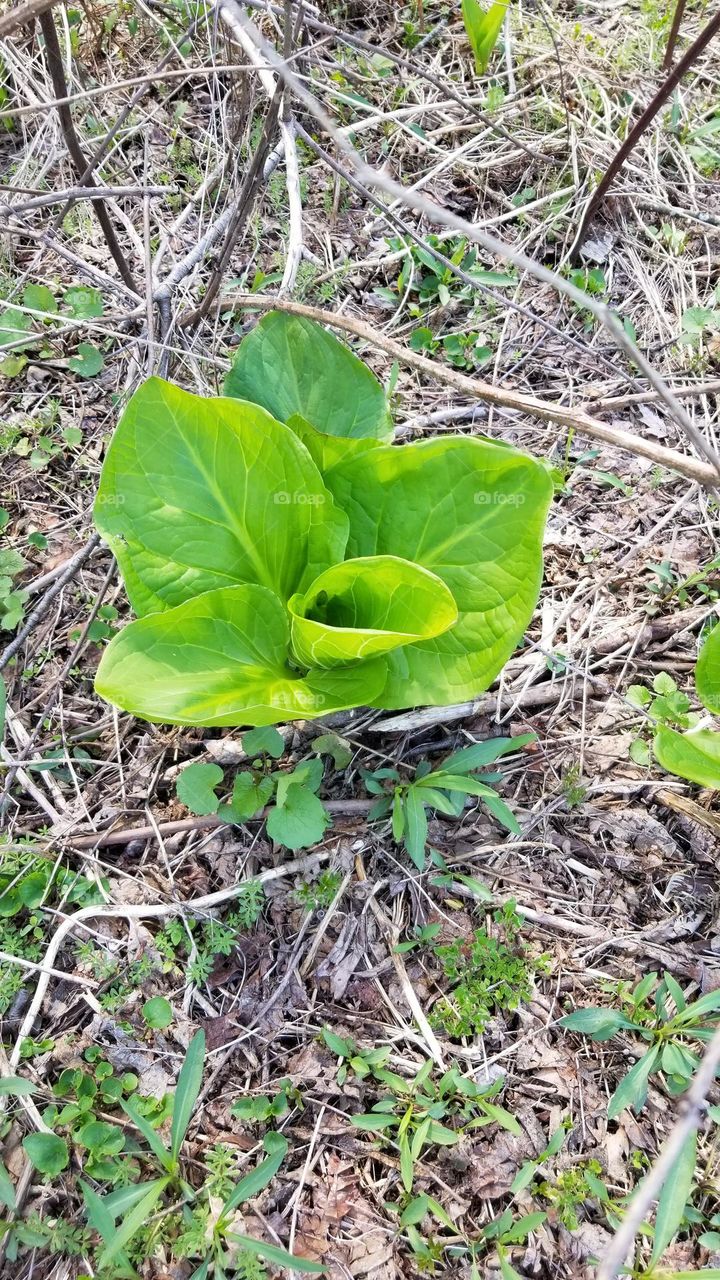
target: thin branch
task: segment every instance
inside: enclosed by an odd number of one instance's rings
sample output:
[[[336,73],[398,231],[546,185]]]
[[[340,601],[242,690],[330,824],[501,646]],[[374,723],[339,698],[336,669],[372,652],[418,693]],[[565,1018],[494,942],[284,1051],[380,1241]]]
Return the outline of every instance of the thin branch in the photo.
[[[713,1085],[720,1062],[720,1027],[710,1041],[691,1086],[681,1103],[682,1113],[674,1125],[656,1160],[632,1197],[626,1215],[598,1268],[596,1280],[614,1280],[623,1266],[638,1230],[653,1202],[657,1197],[692,1133],[699,1128],[707,1113],[707,1097]]]
[[[626,160],[667,99],[683,77],[720,29],[720,8],[702,30],[664,81],[640,116],[615,155],[589,201],[582,219],[570,256],[573,263],[578,260],[581,247],[593,218]]]
[[[437,204],[417,190],[410,189],[368,164],[336,125],[322,104],[286,66],[273,47],[246,17],[236,0],[225,0],[218,7],[219,16],[226,22],[231,14],[233,31],[243,27],[283,81],[333,140],[341,153],[351,162],[359,179],[375,189],[383,191],[432,221],[451,228],[496,256],[527,272],[593,315],[612,337],[616,344],[654,387],[698,453],[711,464],[715,483],[720,479],[720,458],[661,377],[632,340],[619,319],[606,304],[519,250]],[[708,483],[705,469],[703,483]],[[720,11],[716,18],[720,24]]]
[[[6,38],[24,25],[28,25],[51,8],[59,0],[24,0],[26,1],[0,17],[0,39]]]
[[[74,849],[95,849],[100,847],[121,846],[136,841],[143,841],[161,836],[168,836],[191,831],[210,830],[228,824],[216,815],[207,815],[196,817],[160,822],[155,824],[102,832],[75,838],[67,836]],[[347,814],[366,814],[372,801],[346,799],[348,800],[326,801],[325,806],[330,813]],[[267,815],[267,809],[248,822],[263,822]]]
[[[673,57],[680,29],[686,6],[686,0],[677,0],[671,28],[668,38],[663,64],[663,70],[669,71],[672,65]]]
[[[393,358],[433,378],[442,380],[464,394],[502,408],[509,408],[543,420],[561,424],[653,462],[710,487],[717,483],[716,470],[706,464],[630,432],[601,422],[590,415],[589,407],[572,408],[531,396],[466,375],[407,348],[387,337],[363,321],[289,300],[250,294],[227,294],[218,304],[220,309],[227,310],[240,306],[263,311],[281,309],[351,333],[384,351]]]
[[[156,187],[152,186],[144,187],[133,185],[101,188],[81,186],[58,192],[49,192],[35,197],[21,204],[0,204],[0,217],[7,217],[13,215],[25,214],[39,208],[55,205],[71,200],[82,200],[101,201],[107,198],[136,198],[163,197],[177,192],[179,188],[171,186]]]
[[[93,552],[100,542],[99,534],[93,533],[87,543],[69,560],[62,573],[55,581],[32,612],[28,616],[17,634],[0,656],[0,672],[4,669],[20,649],[27,638],[46,614],[54,600]]]
[[[46,58],[56,97],[60,100],[68,95],[61,51],[53,16],[50,12],[45,12],[39,17],[45,43]],[[117,237],[104,201],[100,199],[92,204],[111,254],[125,283],[137,294],[137,288],[133,276]],[[88,170],[86,160],[76,133],[70,109],[66,106],[59,106],[58,111],[62,131],[73,164],[78,174],[81,185],[93,188],[97,185]]]

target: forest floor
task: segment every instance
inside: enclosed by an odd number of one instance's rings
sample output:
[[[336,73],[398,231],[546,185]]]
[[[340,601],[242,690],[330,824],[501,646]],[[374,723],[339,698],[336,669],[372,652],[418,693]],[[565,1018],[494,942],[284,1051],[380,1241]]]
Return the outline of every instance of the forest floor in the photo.
[[[294,853],[272,844],[261,822],[229,827],[188,813],[175,788],[188,761],[220,764],[228,787],[245,756],[239,731],[162,728],[113,711],[92,689],[101,649],[129,612],[113,559],[92,535],[92,503],[105,450],[123,403],[148,373],[159,371],[188,390],[215,395],[254,313],[237,295],[275,296],[285,267],[291,219],[283,164],[268,176],[218,281],[217,237],[196,251],[232,204],[261,136],[267,101],[259,78],[211,9],[181,0],[91,0],[53,10],[76,130],[86,156],[118,125],[99,171],[132,285],[121,279],[89,200],[36,202],[76,187],[39,29],[27,25],[0,44],[0,296],[1,386],[0,637],[15,648],[4,670],[8,706],[0,781],[6,788],[0,849],[0,1031],[5,1059],[38,1086],[34,1103],[13,1102],[0,1137],[19,1216],[4,1242],[6,1275],[62,1278],[97,1272],[98,1236],[86,1221],[81,1179],[100,1190],[149,1176],[142,1149],[77,1136],[90,1119],[136,1135],[107,1080],[152,1099],[157,1120],[196,1030],[208,1038],[203,1083],[185,1142],[185,1181],[206,1195],[181,1211],[148,1205],[127,1247],[142,1275],[185,1280],[201,1267],[213,1213],[228,1189],[264,1158],[278,1129],[289,1145],[277,1173],[242,1208],[244,1234],[324,1264],[329,1277],[589,1277],[677,1114],[671,1071],[651,1073],[647,1100],[608,1119],[608,1098],[648,1047],[655,989],[668,973],[690,1000],[720,987],[717,869],[720,829],[717,796],[666,775],[650,757],[651,720],[633,685],[661,697],[670,720],[696,707],[692,674],[702,631],[717,615],[720,590],[717,503],[699,484],[643,458],[512,409],[485,407],[445,381],[446,368],[596,413],[601,420],[682,452],[689,446],[657,397],[587,310],[415,213],[357,192],[311,146],[333,147],[298,108],[303,253],[292,297],[371,325],[379,335],[433,356],[439,375],[432,379],[368,342],[351,343],[393,393],[395,420],[405,436],[476,430],[551,460],[557,489],[548,524],[543,592],[526,640],[496,686],[469,706],[415,713],[357,712],[334,718],[338,767],[326,756],[322,797],[334,803],[333,823],[317,846]],[[320,0],[301,66],[315,93],[370,163],[606,300],[671,386],[688,388],[686,411],[716,444],[720,369],[720,46],[712,44],[642,138],[593,225],[580,267],[568,263],[584,204],[635,115],[658,86],[671,9],[657,2],[515,5],[486,75],[476,75],[457,7],[439,2],[326,6]],[[531,733],[537,740],[499,761],[500,790],[522,830],[511,836],[473,799],[459,818],[432,816],[425,869],[417,868],[386,822],[367,822],[365,772],[390,767],[409,780],[417,765],[479,740]],[[692,1190],[661,1263],[676,1274],[714,1266],[720,1256],[717,1126],[701,1131]],[[445,1130],[401,1158],[398,1129],[353,1125],[384,1097],[416,1135],[429,1105]],[[634,1025],[601,1042],[558,1025],[563,1015],[590,1005],[631,1014]],[[21,1143],[35,1119],[65,1138],[68,1166],[38,1174]],[[290,725],[280,769],[307,758],[322,723]],[[276,1265],[237,1245],[228,1270],[253,1280]],[[151,293],[176,268],[165,342]],[[439,234],[443,251],[472,278],[460,280],[414,241]],[[696,35],[711,5],[689,3],[680,47]],[[633,1274],[648,1274],[653,1231],[644,1228]],[[718,1015],[711,1012],[684,1044],[696,1050]],[[282,48],[280,15],[255,17]],[[492,1090],[492,1114],[458,1078]],[[200,318],[192,314],[216,283],[220,290]],[[124,1275],[117,1254],[98,1274]]]

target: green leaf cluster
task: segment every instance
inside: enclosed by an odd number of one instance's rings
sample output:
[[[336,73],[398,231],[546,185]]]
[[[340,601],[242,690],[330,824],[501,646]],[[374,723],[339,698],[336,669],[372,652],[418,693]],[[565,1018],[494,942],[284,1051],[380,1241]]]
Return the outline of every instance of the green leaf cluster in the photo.
[[[679,692],[673,678],[661,671],[653,684],[657,698],[641,686],[632,686],[628,691],[628,697],[634,704],[643,708],[655,725],[652,746],[653,755],[660,765],[673,774],[704,787],[720,789],[720,732],[697,723],[697,717],[689,713],[689,699]],[[695,671],[697,694],[704,707],[712,713],[720,714],[720,622],[713,627],[702,646]],[[633,757],[639,763],[649,763],[639,739],[639,747],[634,743]]]
[[[97,692],[114,704],[149,721],[190,725],[258,727],[324,715],[362,705],[390,709],[422,704],[442,705],[474,696],[491,683],[522,637],[537,599],[542,573],[542,533],[553,486],[543,465],[513,449],[476,438],[450,436],[393,447],[386,394],[365,365],[319,325],[280,313],[268,313],[241,344],[222,399],[204,399],[153,378],[129,402],[107,453],[95,506],[96,525],[116,555],[137,619],[114,637],[103,654],[96,680]]]
[[[462,14],[465,27],[472,50],[478,75],[485,74],[491,55],[501,31],[510,0],[494,0],[486,10],[477,0],[462,0]]]
[[[465,1133],[494,1123],[517,1136],[521,1131],[518,1121],[512,1114],[492,1100],[503,1085],[500,1079],[488,1088],[483,1088],[453,1065],[437,1080],[433,1062],[427,1059],[410,1081],[376,1063],[371,1068],[373,1076],[387,1085],[389,1090],[367,1113],[351,1116],[354,1127],[383,1137],[399,1150],[401,1180],[405,1192],[412,1195],[416,1163],[433,1147],[454,1146]],[[453,1231],[455,1226],[435,1201],[425,1203],[425,1197],[420,1197],[406,1208],[401,1225],[414,1225],[428,1209]],[[348,1041],[346,1049],[340,1049],[341,1037],[332,1038],[324,1031],[325,1042],[347,1062],[363,1060],[368,1064],[368,1051],[348,1057],[348,1050],[355,1047]],[[340,1041],[335,1047],[333,1039]]]
[[[590,1007],[577,1010],[561,1019],[560,1026],[587,1035],[595,1042],[607,1041],[622,1033],[632,1034],[649,1046],[621,1081],[611,1096],[608,1106],[608,1118],[617,1118],[626,1107],[640,1112],[646,1101],[650,1077],[659,1074],[668,1092],[676,1096],[686,1090],[700,1061],[692,1044],[708,1042],[714,1034],[720,1020],[720,990],[711,991],[688,1004],[684,991],[668,971],[661,979],[653,972],[646,975],[632,992],[620,989],[622,1008]]]
[[[479,770],[503,756],[522,748],[535,740],[535,733],[529,733],[512,738],[489,739],[459,750],[446,758],[436,770],[425,760],[419,764],[411,781],[405,783],[396,769],[387,767],[372,771],[362,771],[367,791],[377,797],[367,814],[370,821],[391,817],[393,838],[403,845],[419,870],[424,870],[428,831],[428,812],[437,812],[456,818],[462,813],[467,797],[477,797],[505,828],[516,835],[521,829],[514,815],[490,784],[499,780],[502,774],[478,774]]]
[[[332,819],[317,795],[323,776],[323,763],[319,756],[302,761],[291,771],[268,769],[268,757],[278,759],[285,749],[284,740],[276,729],[268,726],[247,732],[241,739],[247,755],[260,754],[249,769],[239,771],[235,776],[231,795],[225,803],[216,795],[224,780],[224,771],[219,765],[195,761],[182,770],[177,783],[177,796],[197,815],[217,813],[224,822],[240,824],[261,815],[267,805],[266,832],[277,843],[294,851],[315,844],[321,839]]]

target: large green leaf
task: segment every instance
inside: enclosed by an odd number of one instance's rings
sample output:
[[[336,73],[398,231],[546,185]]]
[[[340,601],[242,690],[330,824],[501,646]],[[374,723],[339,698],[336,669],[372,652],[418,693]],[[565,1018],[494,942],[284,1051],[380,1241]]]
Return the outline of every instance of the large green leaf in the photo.
[[[240,345],[237,356],[224,385],[225,394],[259,404],[283,423],[298,413],[320,431],[334,436],[383,438],[390,436],[392,428],[385,393],[374,375],[351,350],[320,325],[310,320],[278,311],[266,314]]]
[[[344,557],[346,518],[334,505],[310,456],[291,431],[255,405],[222,398],[206,399],[152,377],[132,396],[115,433],[104,464],[95,509],[95,522],[117,557],[133,609],[141,615],[179,604],[207,590],[245,582],[267,587],[285,600],[325,568]]]
[[[310,718],[373,701],[385,680],[384,659],[364,662],[351,668],[312,672],[304,677],[289,666],[289,626],[286,612],[274,593],[257,586],[235,586],[207,592],[179,606],[136,620],[115,636],[105,650],[96,677],[96,690],[108,701],[147,720],[162,723],[215,726],[261,726],[287,720]]]
[[[326,483],[351,521],[347,555],[354,557],[393,555],[424,566],[444,581],[454,596],[460,616],[456,625],[440,637],[399,649],[388,655],[388,683],[372,705],[390,709],[425,703],[442,705],[473,697],[491,683],[520,640],[531,617],[537,599],[542,575],[542,535],[553,486],[544,466],[515,450],[476,439],[452,436],[397,447],[381,446],[337,466],[325,475]]]
[[[323,475],[334,466],[370,449],[375,448],[382,442],[374,438],[355,438],[332,435],[319,430],[298,414],[294,414],[287,420],[287,425],[305,446],[319,470]]]
[[[696,683],[698,695],[707,709],[715,713],[720,713],[720,623],[713,628],[702,647],[696,669]]]
[[[653,752],[658,762],[669,772],[705,787],[720,788],[720,732],[706,729],[696,729],[685,733],[681,733],[660,724],[656,729],[653,742]]]
[[[293,596],[289,603],[293,650],[298,658],[309,666],[330,667],[387,653],[399,647],[443,634],[457,621],[458,611],[451,592],[442,580],[424,568],[393,556],[373,556],[346,561],[327,570],[316,579],[305,594]]]

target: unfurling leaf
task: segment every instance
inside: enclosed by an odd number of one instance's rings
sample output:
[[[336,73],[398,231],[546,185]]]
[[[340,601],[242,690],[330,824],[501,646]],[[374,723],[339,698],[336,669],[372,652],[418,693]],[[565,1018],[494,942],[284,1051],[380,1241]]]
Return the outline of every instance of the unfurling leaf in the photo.
[[[482,75],[486,71],[492,53],[500,33],[510,0],[496,0],[485,9],[477,0],[462,0],[462,15],[468,37],[474,56],[477,74]]]

